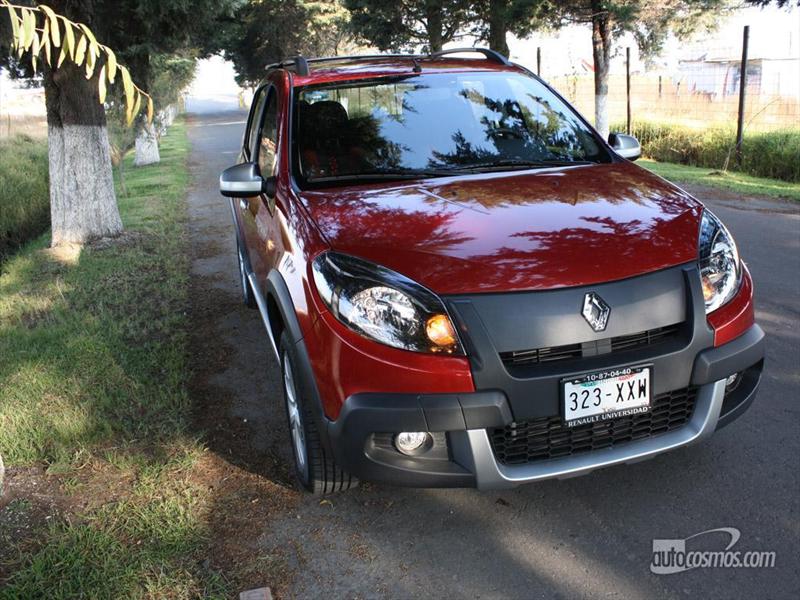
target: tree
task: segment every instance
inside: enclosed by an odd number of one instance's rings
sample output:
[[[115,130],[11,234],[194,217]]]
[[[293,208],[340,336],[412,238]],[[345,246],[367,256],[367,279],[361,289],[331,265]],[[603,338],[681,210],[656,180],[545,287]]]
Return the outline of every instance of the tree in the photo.
[[[103,70],[107,47],[95,41],[101,39],[113,47],[122,60],[130,65],[134,79],[146,88],[150,78],[150,57],[155,51],[171,52],[196,46],[206,53],[209,44],[216,40],[216,19],[238,0],[86,0],[51,0],[58,24],[77,21],[85,25],[64,29],[63,33],[71,32],[76,46],[72,50],[92,65],[91,80],[87,81],[82,68],[66,62],[57,68],[43,67],[48,123],[53,243],[83,243],[95,238],[116,235],[123,231],[113,186],[105,110],[95,101],[98,88],[104,93],[103,78],[98,76],[98,69]],[[43,17],[50,9],[40,6],[32,10],[21,8],[7,10],[33,14],[39,42],[30,42],[27,49],[45,53],[57,46],[53,38],[49,46],[40,43],[49,37],[43,34],[50,20]],[[0,6],[10,7],[8,0],[0,0]],[[25,21],[11,22],[25,27]],[[153,105],[146,101],[149,109],[152,115]],[[82,55],[78,46],[83,43]]]
[[[505,56],[509,56],[509,48],[507,42],[507,33],[512,33],[519,37],[525,37],[535,30],[544,26],[546,20],[551,14],[553,9],[549,0],[480,0],[473,3],[478,17],[477,26],[473,32],[480,40],[488,43],[490,49],[497,51]]]
[[[264,78],[266,66],[293,55],[301,54],[311,56],[336,55],[348,43],[351,36],[348,28],[349,14],[338,0],[317,1],[303,0],[263,0],[247,2],[239,6],[221,34],[219,45],[224,51],[225,57],[233,62],[239,85],[254,87]]]
[[[150,97],[134,84],[127,68],[118,64],[115,53],[99,41],[84,19],[69,18],[45,5],[33,7],[13,6],[6,0],[0,0],[0,6],[5,8],[11,24],[12,47],[16,50],[18,60],[26,56],[33,71],[39,66],[43,68],[48,128],[52,244],[81,243],[93,238],[116,235],[123,229],[114,193],[104,109],[108,84],[115,81],[117,73],[121,74],[126,102],[126,120],[130,124],[143,107],[147,106],[148,120],[152,118],[153,106]]]
[[[93,0],[97,19],[104,24],[103,34],[119,55],[130,67],[132,76],[148,90],[152,90],[163,66],[164,57],[171,55],[183,58],[193,58],[218,51],[220,23],[231,19],[234,8],[241,0],[158,0]],[[139,120],[137,124],[136,165],[147,164],[158,161],[158,133],[155,125]],[[166,107],[163,93],[154,98],[157,114]],[[173,85],[179,93],[184,84],[179,88],[177,79]]]
[[[344,5],[350,10],[353,31],[360,37],[382,50],[403,50],[422,45],[430,52],[441,50],[443,45],[460,37],[475,18],[474,3],[464,0],[410,0],[402,2],[387,2],[383,0],[344,0]]]
[[[681,36],[686,36],[708,22],[705,18],[711,15],[717,16],[727,3],[723,0],[570,0],[552,3],[556,23],[578,23],[591,25],[594,66],[595,100],[595,127],[604,138],[609,134],[607,105],[609,69],[614,39],[626,32],[633,33],[641,50],[646,53],[656,52],[661,46],[668,33],[672,31]]]
[[[123,98],[118,94],[112,94],[106,106],[112,165],[116,167],[122,193],[127,196],[125,182],[124,157],[128,152],[141,144],[143,130],[148,132],[148,137],[152,136],[152,147],[150,151],[156,153],[156,160],[141,161],[142,156],[138,152],[134,165],[158,162],[158,140],[168,124],[168,109],[179,102],[181,93],[193,80],[196,69],[196,60],[190,56],[156,54],[150,58],[151,79],[149,89],[155,109],[153,122],[141,118],[137,119],[137,127],[131,127],[127,124]]]

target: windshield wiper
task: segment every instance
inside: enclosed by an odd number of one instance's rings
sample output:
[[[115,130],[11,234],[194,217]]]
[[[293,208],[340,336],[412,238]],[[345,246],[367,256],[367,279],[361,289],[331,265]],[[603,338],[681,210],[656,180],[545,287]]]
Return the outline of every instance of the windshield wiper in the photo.
[[[390,179],[416,179],[430,177],[441,177],[452,176],[456,174],[456,169],[427,169],[381,168],[370,171],[341,175],[310,178],[308,183],[354,180]],[[458,169],[458,173],[463,173],[462,169]]]
[[[598,164],[594,161],[578,160],[574,161],[562,160],[537,160],[515,159],[499,159],[489,162],[472,164],[456,169],[460,171],[465,170],[475,171],[482,170],[497,170],[521,168],[544,168]]]

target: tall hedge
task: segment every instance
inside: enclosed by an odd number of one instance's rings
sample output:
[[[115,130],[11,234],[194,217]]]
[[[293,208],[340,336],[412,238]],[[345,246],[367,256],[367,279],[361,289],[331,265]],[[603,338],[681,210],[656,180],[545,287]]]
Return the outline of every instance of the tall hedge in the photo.
[[[742,149],[743,159],[741,168],[735,163],[733,149],[735,142],[735,129],[709,128],[702,130],[666,123],[639,121],[632,124],[632,132],[641,142],[644,155],[655,160],[722,170],[730,153],[729,169],[755,176],[774,178],[794,182],[800,182],[800,129],[745,134]],[[625,131],[624,125],[617,124],[611,130]]]
[[[13,138],[0,140],[0,264],[10,252],[22,244],[46,231],[50,223],[50,213],[48,183],[48,158],[46,141],[34,139],[23,135],[19,135]]]

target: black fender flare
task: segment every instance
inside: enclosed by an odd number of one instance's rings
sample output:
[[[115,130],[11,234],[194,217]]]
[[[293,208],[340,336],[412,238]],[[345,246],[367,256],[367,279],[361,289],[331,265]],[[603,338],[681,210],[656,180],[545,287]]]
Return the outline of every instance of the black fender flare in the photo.
[[[318,431],[326,451],[330,452],[331,448],[328,433],[329,419],[326,417],[316,380],[306,346],[303,333],[298,320],[291,295],[282,274],[276,269],[272,269],[268,275],[265,284],[267,298],[271,298],[277,307],[285,330],[288,334],[295,348],[295,357],[301,376],[300,380],[303,386],[303,397],[311,402],[311,411]],[[272,339],[275,335],[275,328],[268,315],[261,314],[269,330],[268,334]],[[274,340],[275,348],[279,346],[280,340]],[[277,357],[280,365],[280,356]]]

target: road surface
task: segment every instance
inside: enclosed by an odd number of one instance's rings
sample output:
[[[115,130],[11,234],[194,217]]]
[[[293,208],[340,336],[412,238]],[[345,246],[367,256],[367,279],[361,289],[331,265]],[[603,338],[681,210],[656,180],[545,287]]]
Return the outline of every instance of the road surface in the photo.
[[[419,490],[370,485],[326,500],[289,492],[292,499],[240,534],[260,566],[254,578],[284,595],[300,597],[384,597],[565,598],[742,597],[797,598],[800,594],[800,520],[798,516],[800,439],[800,212],[794,203],[761,200],[747,201],[723,193],[697,193],[730,226],[757,284],[757,319],[768,334],[767,365],[759,397],[746,415],[704,443],[634,465],[615,467],[574,479],[544,482],[501,493],[470,490]],[[193,393],[206,396],[207,423],[213,421],[212,452],[285,488],[289,479],[281,460],[288,447],[278,374],[257,312],[241,307],[229,206],[216,191],[219,171],[235,162],[246,116],[240,112],[190,114],[192,187],[188,206],[195,286],[193,314],[201,335],[200,377]],[[776,567],[765,569],[698,569],[680,574],[658,575],[649,572],[654,538],[680,539],[723,526],[739,529],[742,535],[734,549],[776,551]],[[725,533],[703,537],[703,548],[723,550],[729,539]]]

